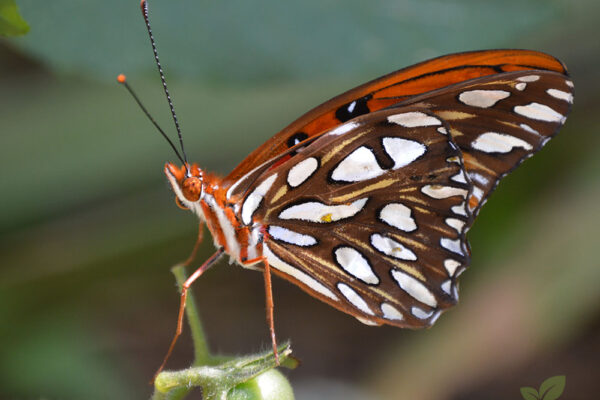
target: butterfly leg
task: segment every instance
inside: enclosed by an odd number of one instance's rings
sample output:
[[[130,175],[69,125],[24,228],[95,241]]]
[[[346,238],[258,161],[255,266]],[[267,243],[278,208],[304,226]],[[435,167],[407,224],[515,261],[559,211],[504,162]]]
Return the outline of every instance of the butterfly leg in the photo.
[[[219,248],[216,252],[197,269],[182,285],[176,332],[172,340],[167,353],[162,363],[154,376],[154,378],[162,371],[166,364],[183,329],[183,321],[188,289],[189,289],[193,282],[197,279],[217,261],[224,252],[224,248]]]
[[[266,303],[266,316],[267,322],[269,326],[273,349],[276,365],[279,365],[279,359],[277,347],[277,344],[274,326],[274,319],[273,317],[274,307],[272,291],[271,276],[270,266],[266,258],[264,258],[263,261],[265,267],[263,272],[264,278],[265,291]]]
[[[277,347],[277,343],[274,325],[274,305],[272,291],[271,275],[270,266],[266,258],[262,257],[256,259],[246,260],[245,263],[251,265],[261,261],[264,265],[263,273],[266,303],[266,315],[267,323],[269,327],[276,364],[278,367],[279,363],[279,357]]]
[[[200,221],[199,226],[198,236],[194,246],[190,254],[186,260],[181,263],[183,266],[188,267],[196,258],[197,252],[203,240],[204,224]]]

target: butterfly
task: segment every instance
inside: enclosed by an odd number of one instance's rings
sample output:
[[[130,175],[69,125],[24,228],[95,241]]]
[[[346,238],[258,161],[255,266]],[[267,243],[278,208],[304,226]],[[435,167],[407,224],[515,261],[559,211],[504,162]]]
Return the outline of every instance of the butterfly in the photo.
[[[186,292],[192,282],[225,253],[242,267],[263,271],[267,302],[267,316],[274,349],[276,353],[271,286],[271,272],[291,282],[309,294],[368,325],[390,325],[406,328],[430,327],[441,313],[458,302],[458,277],[470,263],[470,251],[466,235],[480,209],[503,177],[540,149],[553,137],[564,123],[573,103],[573,84],[564,65],[554,57],[536,51],[518,50],[485,50],[446,55],[407,67],[362,85],[332,99],[304,114],[247,156],[228,176],[222,178],[204,171],[195,164],[166,164],[165,172],[179,206],[195,213],[208,228],[218,250],[184,285],[179,317],[179,333]]]

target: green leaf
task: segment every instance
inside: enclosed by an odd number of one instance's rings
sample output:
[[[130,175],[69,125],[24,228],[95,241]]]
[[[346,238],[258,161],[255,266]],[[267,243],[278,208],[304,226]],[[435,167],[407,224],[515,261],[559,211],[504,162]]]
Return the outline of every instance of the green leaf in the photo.
[[[532,387],[521,387],[520,391],[522,395],[525,400],[540,400],[538,396],[539,396],[537,390]]]
[[[234,85],[265,84],[269,82],[293,81],[336,80],[371,78],[381,73],[435,56],[463,49],[489,48],[507,43],[522,42],[524,34],[560,24],[561,2],[546,1],[541,8],[537,2],[517,0],[481,2],[474,8],[471,0],[444,2],[438,0],[386,1],[377,2],[345,1],[342,9],[333,1],[311,0],[295,1],[263,0],[258,8],[255,1],[232,0],[228,1],[191,1],[185,2],[149,1],[151,18],[162,58],[171,76],[186,77],[213,85],[218,82]],[[23,53],[43,62],[45,68],[68,73],[78,71],[88,76],[113,80],[116,71],[127,71],[132,78],[149,72],[153,66],[148,59],[147,39],[143,34],[144,24],[135,1],[111,0],[95,1],[52,0],[48,1],[30,1],[19,4],[21,10],[36,29],[17,45]],[[449,13],[470,22],[457,29],[449,17]],[[403,41],[401,53],[389,50],[398,48],[398,37],[411,38]],[[224,17],[232,24],[223,26]],[[278,18],[265,18],[265,12]],[[530,40],[525,42],[531,46],[536,42]],[[95,18],[80,18],[90,14]],[[311,30],[299,29],[311,25]],[[177,104],[183,103],[179,94]]]
[[[554,400],[558,399],[563,392],[566,382],[566,376],[562,375],[558,376],[555,376],[547,379],[541,384],[540,389],[540,400]]]
[[[0,0],[0,35],[5,36],[10,36],[23,35],[29,31],[29,26],[19,13],[17,6],[13,0]]]

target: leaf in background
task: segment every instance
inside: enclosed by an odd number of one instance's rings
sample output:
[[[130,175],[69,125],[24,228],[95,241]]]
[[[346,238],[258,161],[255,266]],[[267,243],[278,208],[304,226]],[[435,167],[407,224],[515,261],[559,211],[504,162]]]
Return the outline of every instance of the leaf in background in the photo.
[[[244,0],[220,1],[187,1],[184,7],[180,2],[154,1],[149,4],[150,17],[159,52],[168,76],[201,79],[210,83],[221,82],[247,85],[259,83],[337,78],[370,79],[398,68],[438,55],[464,50],[509,46],[532,47],[529,32],[537,32],[540,26],[563,25],[560,2],[544,2],[544,8],[532,1],[508,0],[492,2],[421,0],[344,1],[342,7],[335,1],[309,0],[290,2],[263,0],[258,8],[255,2]],[[113,80],[117,73],[125,71],[132,77],[144,73],[154,76],[155,70],[138,2],[117,0],[89,1],[55,0],[18,0],[20,9],[36,29],[15,45],[21,52],[43,62],[46,67],[61,73],[84,74],[92,79]]]
[[[525,400],[539,400],[538,393],[533,387],[521,387],[520,391],[522,395]]]
[[[558,399],[563,392],[566,382],[566,378],[563,374],[559,376],[555,376],[547,379],[541,384],[539,392],[542,400],[554,400]]]
[[[19,13],[17,6],[13,0],[0,0],[0,35],[5,36],[25,35],[29,30],[29,26]]]

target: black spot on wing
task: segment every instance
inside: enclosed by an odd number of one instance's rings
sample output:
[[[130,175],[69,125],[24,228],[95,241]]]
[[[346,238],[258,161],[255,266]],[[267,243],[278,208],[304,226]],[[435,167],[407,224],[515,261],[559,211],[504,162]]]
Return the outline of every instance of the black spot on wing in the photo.
[[[288,138],[286,143],[288,148],[291,148],[309,138],[309,135],[304,132],[297,132]],[[291,155],[295,155],[297,151],[293,151],[295,152],[290,153]]]
[[[307,134],[303,132],[297,132],[290,136],[286,142],[288,149],[290,149],[299,143],[301,143],[307,139],[308,139],[308,134]],[[299,148],[289,153],[289,157],[297,155],[299,150],[304,148],[304,146],[300,146]]]
[[[372,97],[372,95],[368,95],[343,105],[335,111],[335,115],[338,120],[342,122],[345,122],[361,115],[366,114],[370,112],[367,103]]]

